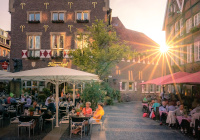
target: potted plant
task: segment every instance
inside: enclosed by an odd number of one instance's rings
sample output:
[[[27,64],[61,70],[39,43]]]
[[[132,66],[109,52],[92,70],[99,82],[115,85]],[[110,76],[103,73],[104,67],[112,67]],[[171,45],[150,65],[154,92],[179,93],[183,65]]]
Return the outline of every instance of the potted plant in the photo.
[[[32,107],[29,108],[30,116],[33,116],[35,109]]]
[[[76,109],[77,116],[79,116],[81,111],[81,109]]]
[[[83,104],[80,106],[80,110],[83,110],[84,105]]]

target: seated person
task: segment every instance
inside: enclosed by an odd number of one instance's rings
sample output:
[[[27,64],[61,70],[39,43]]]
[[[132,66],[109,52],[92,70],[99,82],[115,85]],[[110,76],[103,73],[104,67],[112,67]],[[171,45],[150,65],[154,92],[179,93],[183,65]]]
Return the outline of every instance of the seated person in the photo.
[[[80,109],[80,102],[77,102],[75,108],[76,109]]]
[[[48,106],[48,100],[51,99],[52,99],[53,95],[49,95],[51,96],[47,97],[46,102],[45,100],[45,105]]]
[[[161,125],[166,122],[167,117],[167,113],[164,112],[167,112],[166,105],[166,101],[162,101],[162,106],[159,107],[159,112],[163,112],[162,113],[160,117],[160,121],[161,121],[160,125]]]
[[[150,101],[149,106],[151,106],[152,107],[155,102],[155,100],[151,100],[151,103]]]
[[[94,122],[99,122],[99,119],[100,121],[103,115],[104,115],[103,104],[102,103],[98,103],[98,107],[95,112],[93,117],[89,119],[89,122],[87,121],[84,122],[84,125],[87,125],[89,123],[90,124]],[[79,128],[76,129],[71,132],[72,133],[76,134],[82,129]]]
[[[48,102],[47,111],[45,111],[45,114],[43,116],[44,119],[50,119],[56,110],[54,103],[52,103],[51,99],[48,99]]]
[[[148,101],[147,102],[147,97],[146,95],[143,99],[143,103],[147,103]]]
[[[147,101],[150,102],[152,101],[151,96],[149,94],[147,97]]]
[[[176,104],[175,108],[178,109],[181,103],[179,102],[181,101],[177,101]]]
[[[170,101],[172,102],[169,102],[169,105],[167,109],[168,112],[171,111],[177,110],[176,109],[174,105],[174,102]]]
[[[175,112],[175,116],[182,116],[187,115],[185,108],[184,110],[184,106],[182,103],[179,108],[174,111]],[[187,133],[187,129],[190,125],[188,121],[184,120],[183,119],[180,125],[182,134],[185,130],[185,133]]]
[[[60,107],[67,107],[68,105],[68,103],[64,97],[61,102],[59,104]]]
[[[29,108],[31,105],[32,101],[30,97],[31,96],[27,96],[27,102],[24,106]]]
[[[26,98],[23,93],[21,96],[21,102],[25,102],[26,100]]]
[[[2,115],[3,117],[5,109],[3,105],[2,106],[2,101],[0,104],[0,115]]]
[[[198,105],[190,112],[190,115],[192,115],[196,113],[200,113],[200,104],[196,104]]]
[[[7,99],[7,104],[11,104],[10,100],[13,96],[15,94],[11,93],[10,94],[10,95]]]
[[[71,98],[68,98],[67,100],[68,106],[70,106],[74,103],[71,101]]]
[[[16,99],[14,98],[17,96],[13,95],[13,96],[10,100],[11,105],[13,103],[17,103]]]
[[[3,103],[6,104],[7,104],[7,100],[5,95],[2,96],[3,100]]]
[[[32,107],[36,110],[34,111],[38,110],[38,114],[41,114],[41,112],[40,108],[37,103],[37,101],[34,101]]]
[[[87,107],[83,108],[82,112],[84,115],[88,115],[91,116],[92,114],[92,109],[90,108],[91,104],[90,102],[86,102],[86,106]]]
[[[160,107],[160,100],[155,100],[155,102],[152,107],[153,108],[154,108],[155,113],[156,111],[156,107]]]

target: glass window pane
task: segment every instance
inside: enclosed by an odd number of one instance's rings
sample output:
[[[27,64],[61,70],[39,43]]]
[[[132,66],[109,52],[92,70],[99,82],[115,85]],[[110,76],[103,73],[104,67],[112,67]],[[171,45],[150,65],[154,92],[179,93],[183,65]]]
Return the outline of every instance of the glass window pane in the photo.
[[[64,13],[59,13],[59,20],[63,20],[64,22]]]
[[[77,13],[77,19],[80,20],[82,19],[82,13]]]
[[[88,13],[84,13],[84,20],[87,20],[88,18]]]
[[[30,50],[28,54],[29,57],[34,57],[34,51]]]
[[[27,86],[31,86],[31,81],[27,81]]]
[[[45,82],[41,81],[40,83],[39,81],[39,86],[45,86]]]
[[[63,47],[64,36],[60,36],[60,48],[64,48]]]
[[[35,36],[29,36],[29,49],[32,49],[33,47],[33,37]]]
[[[40,51],[35,51],[35,57],[40,57]]]
[[[33,81],[33,86],[37,86],[37,81]]]
[[[40,13],[36,13],[38,14],[35,14],[35,17],[36,21],[40,21]]]
[[[59,51],[59,56],[63,56],[63,51],[61,51],[63,50]]]
[[[55,57],[57,56],[57,50],[52,50],[52,56]]]
[[[34,14],[29,14],[29,21],[34,21]]]
[[[57,48],[57,37],[58,36],[54,35],[52,37],[52,48]]]
[[[35,49],[40,49],[40,36],[36,36],[35,39],[35,45],[36,43]]]
[[[58,13],[53,13],[53,20],[58,20]]]

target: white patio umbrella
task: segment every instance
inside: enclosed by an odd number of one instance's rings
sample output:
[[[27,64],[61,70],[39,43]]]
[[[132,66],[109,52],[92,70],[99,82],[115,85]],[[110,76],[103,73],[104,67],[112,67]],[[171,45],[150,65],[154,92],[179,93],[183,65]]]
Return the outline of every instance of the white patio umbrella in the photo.
[[[46,67],[48,68],[43,68],[35,69],[24,71],[13,73],[8,74],[1,76],[3,77],[18,78],[22,78],[30,80],[43,81],[48,81],[56,85],[56,127],[60,127],[58,125],[58,105],[59,97],[58,99],[59,93],[59,85],[63,83],[64,82],[68,82],[73,83],[73,104],[75,100],[75,83],[86,81],[95,81],[99,80],[98,76],[93,74],[77,70],[61,67]]]
[[[11,74],[11,72],[3,71],[5,70],[0,70],[0,81],[11,81],[13,79],[11,78],[5,77],[1,77],[1,75],[10,74]]]

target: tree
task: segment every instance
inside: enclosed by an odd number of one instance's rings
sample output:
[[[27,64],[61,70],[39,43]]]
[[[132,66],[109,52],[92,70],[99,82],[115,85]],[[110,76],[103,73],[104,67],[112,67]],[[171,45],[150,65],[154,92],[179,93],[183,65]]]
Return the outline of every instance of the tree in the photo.
[[[96,19],[92,26],[86,26],[86,29],[88,33],[87,36],[80,32],[79,33],[80,35],[78,39],[79,41],[84,39],[84,40],[87,45],[87,47],[79,48],[74,51],[70,51],[70,56],[72,57],[72,61],[74,65],[78,66],[78,68],[84,71],[85,71],[96,74],[102,79],[106,78],[110,73],[112,68],[124,58],[126,58],[127,54],[128,54],[130,49],[126,44],[125,42],[120,41],[111,25],[107,25],[103,20],[100,20]]]

